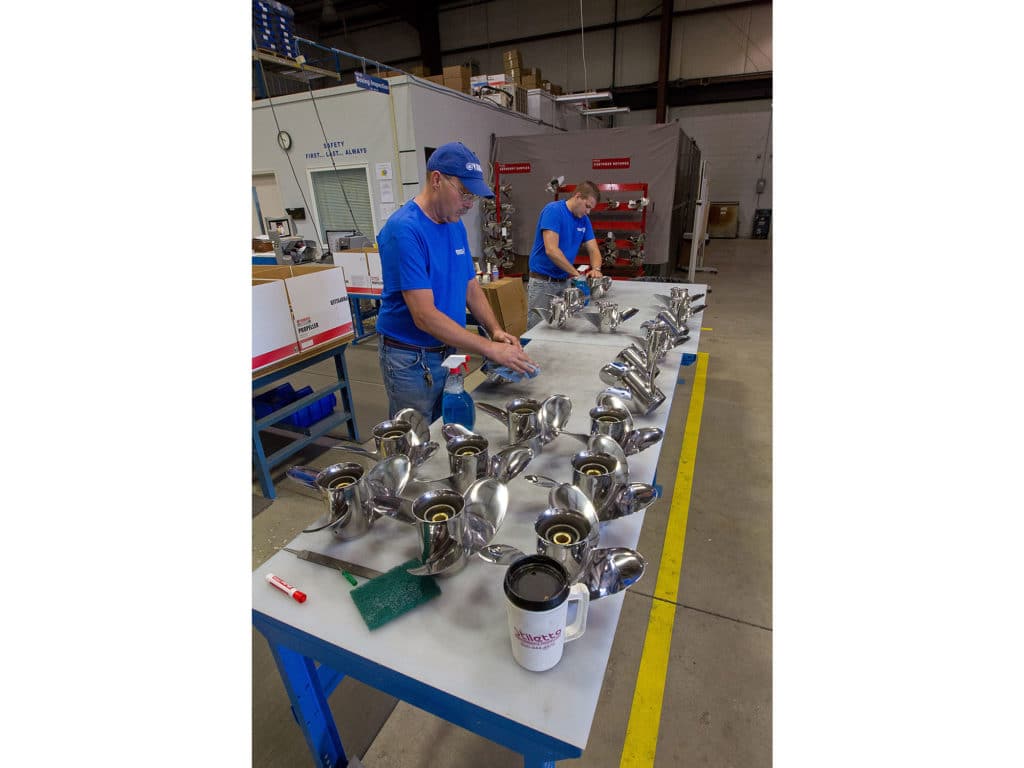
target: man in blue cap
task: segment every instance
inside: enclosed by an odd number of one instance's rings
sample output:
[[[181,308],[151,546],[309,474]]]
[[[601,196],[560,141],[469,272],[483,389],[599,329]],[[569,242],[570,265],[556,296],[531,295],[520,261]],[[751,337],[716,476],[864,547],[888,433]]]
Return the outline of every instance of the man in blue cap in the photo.
[[[568,280],[581,274],[573,264],[581,245],[585,246],[591,265],[589,275],[601,276],[602,259],[588,215],[600,200],[600,193],[594,182],[585,181],[577,185],[572,195],[564,200],[548,203],[542,210],[536,229],[534,242],[529,259],[528,308],[527,329],[542,319],[536,308],[548,309],[551,296],[559,296],[568,285]]]
[[[462,216],[472,209],[477,197],[493,197],[477,156],[459,141],[438,146],[427,162],[427,180],[418,195],[393,213],[377,236],[383,276],[383,296],[376,326],[379,334],[379,359],[392,417],[401,408],[412,407],[432,422],[441,415],[441,400],[446,372],[440,363],[457,349],[483,356],[521,373],[532,372],[536,366],[521,347],[518,339],[502,330],[478,282]],[[490,336],[490,340],[465,330],[466,307]]]

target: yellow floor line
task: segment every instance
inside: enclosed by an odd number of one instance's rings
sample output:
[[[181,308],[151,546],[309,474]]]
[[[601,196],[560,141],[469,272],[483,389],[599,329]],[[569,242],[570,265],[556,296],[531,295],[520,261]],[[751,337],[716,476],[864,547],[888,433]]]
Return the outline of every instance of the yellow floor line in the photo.
[[[652,604],[637,680],[619,768],[649,768],[654,765],[666,675],[675,616],[677,606],[661,600],[675,602],[677,598],[694,470],[707,378],[708,354],[699,352],[666,531],[654,595],[657,599]]]
[[[713,328],[709,327],[702,327],[701,330],[703,332],[713,331]]]

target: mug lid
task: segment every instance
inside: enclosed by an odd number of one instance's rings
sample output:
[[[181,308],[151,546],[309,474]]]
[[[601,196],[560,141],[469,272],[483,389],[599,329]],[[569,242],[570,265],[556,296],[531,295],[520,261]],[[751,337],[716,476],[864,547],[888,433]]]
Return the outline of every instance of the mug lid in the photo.
[[[517,607],[531,611],[546,611],[557,607],[566,600],[569,594],[568,574],[561,564],[549,557],[542,555],[532,555],[516,561],[508,567],[504,581],[504,590],[507,597]]]

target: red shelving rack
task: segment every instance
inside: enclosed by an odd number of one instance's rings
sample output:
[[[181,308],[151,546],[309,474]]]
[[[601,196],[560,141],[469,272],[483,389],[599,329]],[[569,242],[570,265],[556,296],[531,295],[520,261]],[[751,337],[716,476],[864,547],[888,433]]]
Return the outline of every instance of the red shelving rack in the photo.
[[[647,205],[638,211],[627,208],[628,198],[608,200],[608,193],[639,193],[642,198],[648,198],[648,184],[644,182],[635,183],[608,183],[596,185],[602,196],[602,202],[598,203],[590,214],[590,220],[599,244],[603,243],[606,238],[601,234],[611,231],[617,234],[621,232],[634,232],[646,234],[647,214]],[[643,276],[643,266],[636,267],[629,259],[617,257],[615,266],[601,269],[607,274],[618,274],[634,276]],[[572,184],[558,187],[553,199],[558,200],[561,193],[574,193],[577,185]],[[634,245],[627,239],[616,237],[615,241],[617,250],[628,250]],[[587,264],[589,260],[586,255],[576,255],[574,264]],[[621,202],[619,206],[614,208],[609,205],[615,202]],[[616,218],[607,218],[608,214]]]

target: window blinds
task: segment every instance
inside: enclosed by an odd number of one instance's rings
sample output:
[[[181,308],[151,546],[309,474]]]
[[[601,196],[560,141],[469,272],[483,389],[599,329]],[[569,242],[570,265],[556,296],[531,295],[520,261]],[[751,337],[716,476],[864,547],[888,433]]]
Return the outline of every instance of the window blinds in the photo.
[[[326,241],[326,230],[345,230],[355,228],[361,233],[373,240],[376,236],[374,229],[367,175],[365,167],[351,168],[326,169],[311,171],[314,198],[317,211],[321,237]]]

